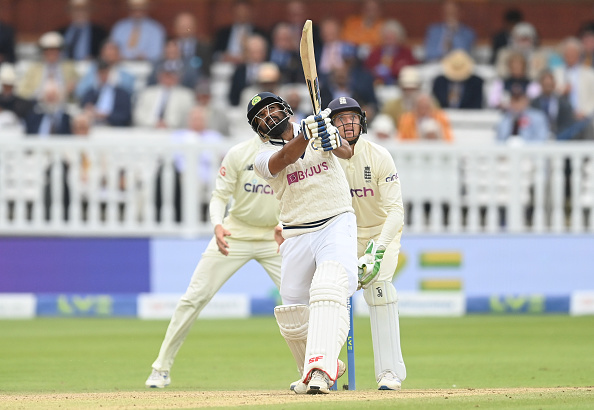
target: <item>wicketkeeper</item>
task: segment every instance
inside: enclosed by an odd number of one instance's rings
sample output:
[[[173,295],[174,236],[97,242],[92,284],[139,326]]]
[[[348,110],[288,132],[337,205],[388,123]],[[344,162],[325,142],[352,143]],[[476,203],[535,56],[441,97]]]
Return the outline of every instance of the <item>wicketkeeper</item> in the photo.
[[[350,188],[352,202],[357,218],[357,252],[359,256],[359,287],[363,288],[364,298],[369,307],[373,346],[376,378],[379,390],[399,390],[402,382],[406,377],[406,370],[401,352],[397,292],[392,283],[397,265],[404,219],[404,211],[399,177],[392,157],[385,148],[360,136],[367,132],[366,117],[360,106],[353,98],[341,97],[331,101],[328,107],[331,111],[330,116],[332,123],[338,130],[340,135],[353,149],[353,157],[339,161],[345,172]]]

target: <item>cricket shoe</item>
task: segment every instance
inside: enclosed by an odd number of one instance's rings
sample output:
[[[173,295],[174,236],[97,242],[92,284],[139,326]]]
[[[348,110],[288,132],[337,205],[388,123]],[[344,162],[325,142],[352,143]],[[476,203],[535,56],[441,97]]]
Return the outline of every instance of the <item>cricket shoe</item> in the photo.
[[[146,386],[152,388],[163,388],[169,385],[171,381],[169,375],[169,371],[161,371],[153,369],[151,374],[148,378],[145,383]]]
[[[327,394],[330,392],[330,388],[333,384],[328,375],[324,372],[322,370],[314,369],[310,380],[307,386],[306,394]]]
[[[302,383],[301,379],[298,380],[293,382],[290,386],[290,390],[294,391],[297,394],[305,394],[307,390],[307,385],[303,383]],[[344,375],[346,371],[346,366],[344,362],[342,362],[339,358],[338,362],[338,366],[337,379]]]
[[[401,380],[391,371],[386,371],[382,373],[378,379],[378,390],[401,390]]]

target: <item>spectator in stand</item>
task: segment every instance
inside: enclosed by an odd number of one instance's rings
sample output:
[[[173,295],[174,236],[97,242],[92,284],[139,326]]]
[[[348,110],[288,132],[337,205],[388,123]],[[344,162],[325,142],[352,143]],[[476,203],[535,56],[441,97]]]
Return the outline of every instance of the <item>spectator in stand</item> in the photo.
[[[109,81],[112,85],[123,89],[132,94],[134,93],[135,77],[121,66],[121,62],[118,44],[108,39],[101,47],[100,55],[100,59],[110,65]],[[83,77],[76,86],[75,93],[76,98],[79,100],[90,90],[97,86],[99,81],[97,71],[97,66],[94,62]]]
[[[396,135],[396,128],[394,122],[390,116],[382,113],[379,113],[375,118],[370,127],[371,132],[367,135],[373,140],[381,145],[385,141],[389,141],[393,140]]]
[[[567,97],[557,93],[555,79],[551,71],[546,70],[540,75],[541,94],[531,101],[531,107],[538,110],[542,111],[545,115],[548,121],[549,128],[554,135],[558,136],[569,129],[576,122],[573,109]],[[575,136],[570,136],[567,139],[579,138],[577,131]]]
[[[64,91],[57,82],[51,81],[45,82],[38,101],[31,109],[25,118],[26,134],[35,134],[44,137],[51,135],[67,135],[72,134],[71,127],[71,116],[66,112],[65,95]]]
[[[13,27],[1,21],[0,22],[0,65],[4,62],[15,63],[15,35]]]
[[[276,64],[280,70],[281,74],[280,82],[285,84],[290,83],[303,83],[304,79],[303,70],[299,50],[299,37],[294,37],[293,32],[288,24],[284,23],[279,23],[274,29],[272,35],[272,43],[270,53],[270,61]]]
[[[240,102],[242,91],[247,87],[256,83],[258,79],[259,66],[266,61],[268,49],[265,38],[259,35],[252,35],[246,40],[244,53],[245,57],[245,62],[240,64],[236,67],[231,80],[231,85],[229,93],[229,100],[231,105],[238,106]]]
[[[492,41],[492,49],[490,62],[492,65],[496,64],[498,52],[502,49],[509,46],[511,43],[511,31],[515,25],[523,21],[523,15],[521,11],[514,8],[506,10],[503,15],[502,23],[503,23],[502,29],[493,36]]]
[[[535,29],[530,23],[522,22],[515,25],[511,33],[511,42],[509,46],[501,49],[498,54],[496,62],[496,67],[497,75],[502,78],[506,78],[509,74],[507,61],[511,53],[519,53],[523,54],[527,62],[528,71],[528,75],[531,80],[537,80],[540,72],[548,67],[548,54],[543,50],[538,47],[538,37]]]
[[[162,56],[165,37],[165,31],[161,24],[148,16],[149,0],[127,0],[129,11],[129,16],[117,22],[112,29],[111,34],[111,39],[118,44],[121,55],[124,60],[156,61]]]
[[[589,23],[585,23],[579,30],[579,34],[583,49],[581,58],[582,64],[590,67],[594,67],[594,21]]]
[[[398,81],[398,84],[401,91],[401,94],[398,98],[386,101],[383,106],[381,112],[391,118],[395,127],[397,127],[400,121],[401,116],[405,113],[413,110],[417,95],[421,92],[422,86],[421,76],[417,67],[413,66],[407,66],[402,68]],[[433,104],[437,107],[439,106],[438,102],[433,97]]]
[[[181,128],[186,125],[189,111],[194,104],[194,93],[186,88],[179,85],[179,74],[176,67],[165,65],[159,75],[159,84],[147,87],[140,92],[134,109],[133,118],[134,124],[138,126],[154,128],[168,128],[170,129]]]
[[[580,120],[589,117],[591,118],[594,113],[594,69],[580,63],[580,59],[583,50],[581,42],[576,38],[572,37],[565,40],[562,45],[562,50],[564,63],[564,67],[560,67],[554,70],[554,75],[558,90],[561,94],[567,97],[574,110],[577,119]]]
[[[402,115],[398,127],[398,139],[403,140],[442,140],[452,142],[453,138],[449,122],[444,112],[436,108],[433,103],[432,97],[428,94],[421,92],[416,96],[414,104],[413,110]]]
[[[487,105],[492,108],[506,108],[509,101],[509,97],[513,89],[519,88],[527,95],[529,99],[534,99],[540,94],[541,90],[540,84],[536,81],[530,79],[528,75],[527,62],[523,54],[515,52],[509,54],[507,63],[508,67],[506,71],[510,74],[505,78],[497,78],[490,84],[487,97]]]
[[[91,22],[90,17],[91,7],[90,0],[69,0],[70,25],[59,29],[60,34],[64,37],[64,47],[63,51],[65,58],[72,60],[85,60],[97,58],[99,54],[101,46],[109,34],[104,28]]]
[[[465,51],[470,54],[474,45],[476,37],[474,30],[464,24],[460,20],[460,11],[458,5],[455,1],[447,0],[442,4],[443,21],[439,23],[435,23],[429,26],[426,33],[424,42],[425,52],[425,60],[429,62],[441,60],[452,51],[460,49]]]
[[[42,52],[42,61],[33,63],[26,72],[24,76],[19,83],[17,89],[17,94],[22,97],[28,99],[34,99],[38,98],[48,82],[53,82],[57,84],[60,89],[65,91],[65,97],[69,97],[74,89],[78,78],[74,66],[72,62],[61,59],[61,50],[63,46],[63,38],[58,32],[47,32],[40,37],[39,42],[39,46]]]
[[[195,97],[197,105],[200,105],[206,112],[209,119],[209,127],[214,130],[218,131],[222,136],[230,136],[229,119],[227,113],[227,106],[222,104],[215,104],[212,100],[212,95],[209,81],[205,79],[200,79],[195,90]]]
[[[374,47],[365,62],[365,67],[374,74],[375,84],[380,84],[391,85],[396,83],[401,69],[406,66],[418,64],[409,47],[404,44],[406,35],[403,27],[398,21],[392,19],[384,22],[381,32],[381,45]]]
[[[203,107],[198,105],[191,108],[188,116],[187,127],[173,132],[171,138],[174,143],[182,143],[199,142],[216,145],[222,142],[224,138],[218,131],[212,129],[209,125],[208,111]],[[200,188],[200,211],[202,221],[206,221],[208,216],[208,207],[210,200],[210,195],[214,189],[214,183],[218,166],[223,157],[217,158],[213,152],[206,150],[200,153],[198,161],[197,177]],[[181,179],[186,169],[185,158],[181,155],[176,155],[174,160],[175,168],[175,183],[174,198],[175,220],[181,222]],[[161,200],[157,200],[157,213],[159,213],[162,204]],[[157,180],[158,186],[157,191],[160,192],[160,179]]]
[[[210,75],[210,70],[212,55],[212,51],[209,43],[203,39],[198,37],[196,20],[192,14],[187,12],[182,12],[175,17],[173,29],[175,34],[175,39],[181,54],[181,58],[188,63],[191,67],[199,72],[200,76],[208,78]]]
[[[443,74],[436,77],[433,83],[433,94],[442,108],[457,109],[480,109],[483,105],[483,79],[474,74],[474,62],[470,56],[463,50],[454,50],[443,59],[442,64]]]
[[[244,89],[242,92],[239,107],[247,107],[249,103],[256,93],[267,91],[278,95],[281,84],[281,72],[276,64],[272,62],[265,62],[259,65],[256,83]]]
[[[100,60],[97,66],[97,72],[98,82],[94,88],[87,91],[81,100],[80,104],[93,120],[97,124],[113,126],[130,126],[132,118],[132,110],[131,95],[128,91],[109,82],[110,64]]]
[[[530,107],[530,102],[526,94],[520,89],[516,89],[511,95],[509,107],[505,112],[497,127],[496,134],[497,141],[505,141],[510,138],[517,137],[524,141],[536,142],[549,140],[549,131],[548,122],[542,111]]]
[[[346,64],[343,57],[346,48],[354,47],[350,44],[345,42],[340,39],[340,22],[335,18],[327,18],[321,22],[320,34],[322,42],[318,67],[318,74],[323,78],[319,81],[323,81],[335,68],[341,68]]]
[[[6,62],[0,65],[0,113],[5,117],[12,117],[11,123],[14,123],[25,118],[31,108],[31,102],[15,95],[16,74],[14,66],[11,64]],[[5,118],[4,124],[7,124],[7,118]]]
[[[158,75],[165,65],[175,67],[175,70],[179,73],[180,79],[180,85],[193,90],[197,84],[199,73],[197,69],[191,65],[190,60],[183,59],[179,48],[178,42],[173,38],[166,41],[163,57],[153,65],[153,70],[147,80],[147,85],[153,85],[157,83]]]
[[[284,97],[285,95],[285,100],[293,110],[293,114],[290,119],[291,122],[299,123],[308,116],[312,113],[311,106],[309,99],[304,101],[297,85],[291,85],[284,87],[281,93]],[[307,110],[304,109],[306,105]]]
[[[362,60],[366,59],[373,48],[381,45],[381,32],[384,21],[382,15],[380,3],[376,0],[366,0],[361,3],[361,11],[350,16],[345,19],[342,30],[342,39],[347,42],[356,45],[358,49],[357,56]]]
[[[289,0],[287,3],[285,15],[287,20],[286,22],[289,26],[293,34],[293,36],[298,42],[301,37],[303,27],[307,19],[312,17],[307,13],[307,8],[304,2],[299,0]],[[313,42],[317,60],[319,60],[319,52],[322,46],[320,31],[315,21],[312,25]]]
[[[233,24],[220,29],[215,33],[214,54],[215,60],[219,61],[232,63],[236,65],[244,62],[245,55],[244,51],[249,37],[256,34],[266,38],[266,34],[252,23],[252,7],[248,1],[242,0],[237,0],[233,6]]]

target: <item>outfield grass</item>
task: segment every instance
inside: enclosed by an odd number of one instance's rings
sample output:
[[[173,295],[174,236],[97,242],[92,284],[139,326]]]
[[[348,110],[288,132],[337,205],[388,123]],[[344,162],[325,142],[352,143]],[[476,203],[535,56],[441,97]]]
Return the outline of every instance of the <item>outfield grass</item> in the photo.
[[[472,389],[489,388],[594,386],[594,317],[544,316],[470,316],[459,318],[401,318],[402,345],[408,374],[402,389]],[[109,392],[142,390],[169,322],[128,319],[56,319],[23,321],[0,321],[0,349],[2,360],[0,375],[0,393],[5,394],[77,392]],[[167,391],[258,390],[282,390],[298,377],[292,357],[272,316],[245,320],[198,320],[179,354],[172,372],[172,384]],[[357,383],[358,390],[376,389],[373,371],[373,357],[368,319],[355,318],[355,340]],[[587,404],[594,406],[594,398],[591,392],[563,396],[559,403],[546,395],[528,394],[523,398],[526,408],[588,408]],[[474,407],[478,399],[458,397],[450,401],[434,398],[411,399],[406,408],[422,408],[435,402],[446,408]],[[482,408],[509,408],[500,396],[479,401]],[[296,403],[282,408],[302,408]],[[407,403],[405,398],[399,405]]]

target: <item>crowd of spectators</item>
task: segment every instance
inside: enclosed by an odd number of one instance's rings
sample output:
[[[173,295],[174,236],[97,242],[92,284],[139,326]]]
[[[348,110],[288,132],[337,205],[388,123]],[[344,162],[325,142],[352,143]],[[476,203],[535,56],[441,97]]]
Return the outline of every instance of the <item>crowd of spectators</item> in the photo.
[[[169,28],[150,16],[150,0],[127,0],[128,16],[108,28],[93,23],[91,0],[69,0],[69,25],[43,34],[38,40],[39,60],[29,62],[20,73],[15,49],[15,32],[7,22],[0,23],[0,126],[20,125],[29,136],[65,135],[75,133],[82,123],[85,134],[95,126],[114,127],[132,126],[171,130],[171,135],[200,138],[211,130],[222,136],[230,136],[228,109],[242,110],[252,93],[267,90],[277,92],[293,103],[297,117],[303,116],[303,101],[296,85],[304,85],[299,51],[299,41],[304,21],[308,16],[306,3],[296,0],[286,2],[286,20],[276,23],[269,32],[258,27],[250,1],[238,0],[232,6],[233,23],[217,30],[209,41],[198,36],[194,15],[181,10]],[[323,105],[340,96],[349,96],[358,100],[367,112],[371,128],[384,138],[455,140],[447,116],[447,110],[497,109],[503,113],[494,133],[500,141],[515,135],[530,141],[593,138],[594,105],[594,21],[577,27],[575,37],[568,36],[557,49],[542,47],[536,27],[524,19],[521,10],[511,8],[504,13],[502,29],[493,35],[490,60],[495,78],[484,79],[476,69],[475,51],[477,40],[471,19],[463,15],[456,1],[446,0],[441,4],[442,20],[427,26],[421,54],[415,53],[407,39],[404,21],[383,12],[381,0],[364,0],[357,13],[340,20],[333,16],[314,21],[314,33]],[[223,101],[212,101],[212,68],[214,64],[229,66],[228,87]],[[141,84],[124,63],[142,60],[150,65],[150,71]],[[440,65],[440,71],[431,79],[422,78],[421,67],[429,64]],[[398,94],[381,100],[377,94],[378,87],[394,87]],[[76,65],[87,62],[82,71]]]

